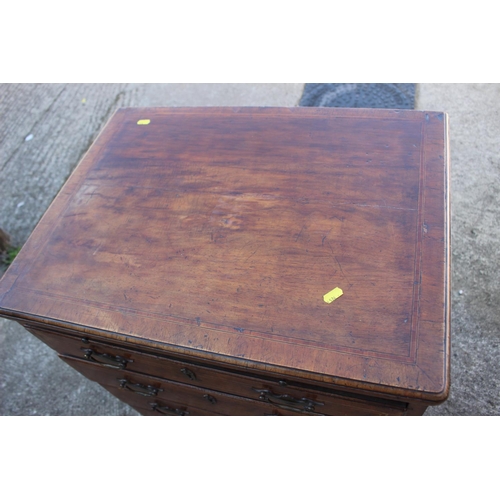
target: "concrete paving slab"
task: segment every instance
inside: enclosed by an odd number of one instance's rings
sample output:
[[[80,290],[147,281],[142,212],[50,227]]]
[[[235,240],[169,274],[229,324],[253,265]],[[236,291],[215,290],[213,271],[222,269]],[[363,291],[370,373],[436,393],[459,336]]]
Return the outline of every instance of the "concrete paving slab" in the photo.
[[[452,196],[452,356],[450,397],[444,404],[427,410],[427,415],[500,415],[500,309],[498,302],[500,289],[500,84],[422,84],[417,87],[416,108],[420,109],[446,111],[450,119],[450,133]]]

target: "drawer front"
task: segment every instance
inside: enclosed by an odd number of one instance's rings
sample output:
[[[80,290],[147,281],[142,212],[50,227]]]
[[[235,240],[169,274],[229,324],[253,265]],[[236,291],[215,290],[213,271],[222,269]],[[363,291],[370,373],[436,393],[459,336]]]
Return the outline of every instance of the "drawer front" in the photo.
[[[62,334],[43,331],[32,327],[27,327],[29,331],[61,354],[87,360],[97,366],[112,367],[123,373],[138,373],[226,393],[268,403],[281,408],[285,407],[292,411],[333,415],[403,415],[406,410],[406,405],[398,402],[369,401],[354,395],[337,395],[320,389],[316,390],[308,387],[299,387],[291,381],[267,378],[265,373],[262,378],[254,376],[248,376],[171,358],[138,352],[134,350],[86,339],[84,343],[81,339]]]
[[[135,373],[121,374],[109,368],[99,367],[89,362],[65,356],[59,356],[62,360],[91,380],[97,382],[118,398],[142,412],[147,409],[148,414],[180,414],[184,412],[192,415],[211,414],[243,416],[248,415],[299,415],[304,413],[284,409],[262,402],[238,397],[212,390],[208,390]]]
[[[221,416],[214,412],[171,401],[162,400],[154,398],[147,398],[124,390],[115,386],[111,386],[101,385],[114,396],[138,411],[141,415],[150,416]]]
[[[128,404],[143,415],[152,416],[225,416],[236,415],[233,413],[217,413],[178,402],[172,401],[165,397],[159,398],[144,397],[115,387],[102,386],[113,395],[124,402]],[[253,410],[247,410],[244,415],[281,416],[300,416],[300,414],[287,412],[278,408],[267,408],[262,411],[257,411],[260,409],[254,407]]]

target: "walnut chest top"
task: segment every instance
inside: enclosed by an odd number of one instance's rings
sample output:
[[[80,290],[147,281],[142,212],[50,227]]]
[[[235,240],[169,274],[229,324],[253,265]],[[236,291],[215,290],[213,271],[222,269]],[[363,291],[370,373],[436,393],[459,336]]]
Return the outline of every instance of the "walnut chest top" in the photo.
[[[55,199],[0,283],[0,314],[11,319],[37,321],[53,327],[68,327],[108,338],[233,367],[301,377],[311,382],[438,404],[448,396],[449,384],[450,242],[447,115],[434,112],[316,108],[125,108],[117,111]],[[328,304],[323,295],[338,287],[344,294]]]

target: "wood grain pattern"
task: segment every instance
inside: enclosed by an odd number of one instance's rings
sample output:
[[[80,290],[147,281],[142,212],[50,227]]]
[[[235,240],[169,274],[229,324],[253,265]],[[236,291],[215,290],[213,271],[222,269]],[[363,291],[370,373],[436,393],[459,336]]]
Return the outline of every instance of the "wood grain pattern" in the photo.
[[[236,366],[291,374],[346,387],[435,403],[446,399],[449,387],[449,229],[447,117],[440,113],[382,110],[348,110],[289,108],[119,109],[60,193],[0,285],[0,314],[13,318],[42,318],[50,324],[73,325],[137,343],[150,343],[172,352],[184,352],[201,359],[217,359]],[[338,285],[345,294],[330,305],[323,302],[322,295]],[[148,126],[137,126],[138,119],[151,119]]]
[[[54,197],[114,112],[121,106],[191,106],[224,105],[229,106],[264,105],[292,106],[298,103],[304,84],[135,84],[131,83],[97,84],[22,84],[0,83],[0,114],[2,121],[0,132],[0,185],[7,185],[0,198],[0,227],[10,233],[16,245],[23,245]],[[31,134],[32,140],[24,141]]]

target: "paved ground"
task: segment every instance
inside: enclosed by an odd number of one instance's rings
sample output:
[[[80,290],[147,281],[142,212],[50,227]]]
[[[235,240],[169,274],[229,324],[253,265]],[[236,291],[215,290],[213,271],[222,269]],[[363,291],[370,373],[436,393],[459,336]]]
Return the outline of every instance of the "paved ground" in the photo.
[[[452,171],[453,307],[452,312],[452,388],[450,398],[442,405],[428,409],[426,415],[500,415],[500,367],[498,360],[500,349],[500,310],[497,299],[500,291],[500,146],[500,85],[447,85],[423,84],[417,86],[416,107],[420,109],[446,111],[450,116]],[[122,106],[163,106],[236,105],[293,106],[298,104],[304,84],[242,85],[121,84],[99,85],[22,85],[0,84],[0,227],[8,231],[16,245],[22,245],[66,179],[115,109]],[[0,415],[138,415],[134,411],[58,360],[56,354],[15,323],[0,319]]]

